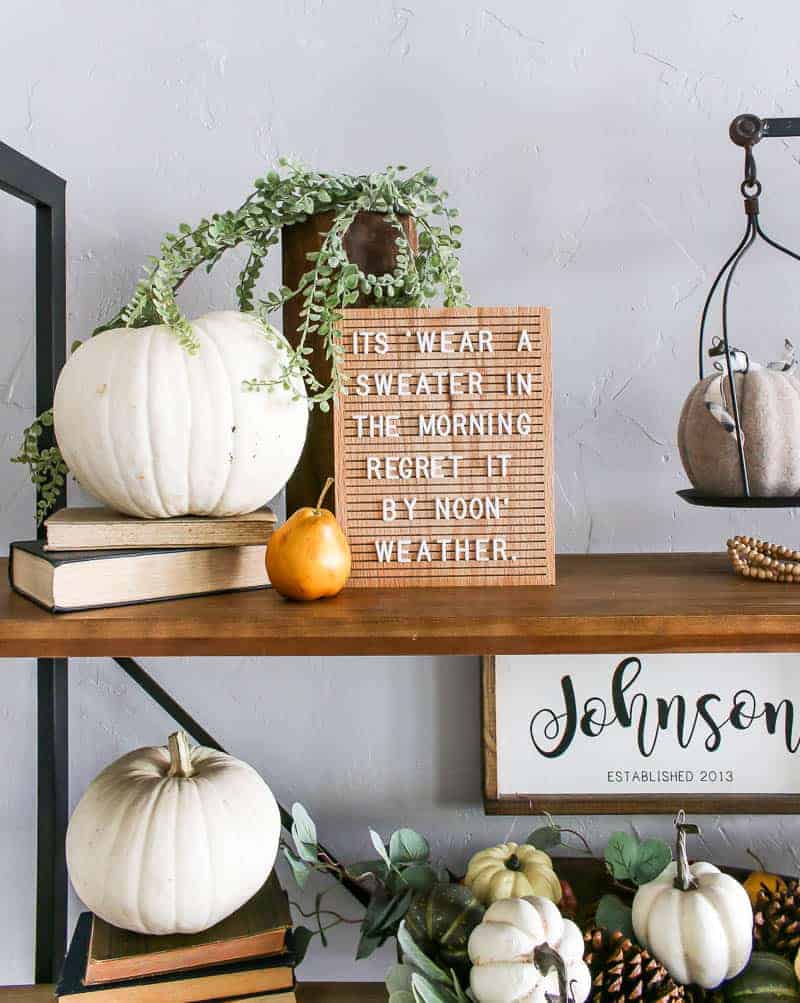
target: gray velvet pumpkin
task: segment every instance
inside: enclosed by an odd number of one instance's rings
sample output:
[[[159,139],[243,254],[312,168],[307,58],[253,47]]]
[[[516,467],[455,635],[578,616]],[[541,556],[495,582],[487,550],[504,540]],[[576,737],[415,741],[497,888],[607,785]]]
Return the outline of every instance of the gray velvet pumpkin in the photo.
[[[735,351],[735,382],[751,496],[757,497],[800,495],[800,380],[795,372],[794,359],[765,367],[748,359],[744,353]],[[711,496],[738,497],[744,494],[730,394],[729,377],[718,371],[695,384],[683,407],[678,428],[678,444],[683,465],[692,484],[700,493]]]

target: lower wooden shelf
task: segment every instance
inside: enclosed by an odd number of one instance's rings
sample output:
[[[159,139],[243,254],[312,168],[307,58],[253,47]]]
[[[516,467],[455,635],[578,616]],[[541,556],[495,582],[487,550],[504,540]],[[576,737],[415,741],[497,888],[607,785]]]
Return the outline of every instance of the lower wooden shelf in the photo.
[[[384,986],[378,983],[308,983],[304,985],[298,985],[297,992],[298,1003],[385,1003],[387,996]],[[53,1003],[53,987],[49,985],[0,988],[0,1003]]]

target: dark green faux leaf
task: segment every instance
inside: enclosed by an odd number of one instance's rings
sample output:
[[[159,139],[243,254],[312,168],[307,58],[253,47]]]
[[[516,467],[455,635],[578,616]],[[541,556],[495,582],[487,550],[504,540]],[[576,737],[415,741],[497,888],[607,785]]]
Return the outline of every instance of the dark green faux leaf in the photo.
[[[411,828],[402,828],[392,834],[389,845],[389,853],[392,863],[397,864],[422,862],[428,860],[430,853],[430,848],[426,839]]]
[[[294,953],[296,957],[296,965],[300,965],[305,957],[308,947],[314,935],[311,930],[303,926],[296,926],[293,932],[293,943]]]
[[[614,878],[618,880],[633,880],[633,872],[637,864],[639,842],[634,835],[620,831],[612,834],[607,843],[605,853],[605,860]]]
[[[627,936],[633,936],[632,913],[631,908],[623,903],[616,895],[606,894],[600,898],[596,912],[596,925],[612,932],[619,930]]]
[[[656,879],[671,861],[672,857],[670,847],[662,840],[651,838],[641,842],[638,847],[637,859],[631,875],[633,880],[638,886]]]
[[[526,841],[530,845],[541,850],[546,851],[562,844],[561,834],[559,829],[554,826],[546,825],[531,832]]]
[[[402,881],[409,887],[418,892],[426,892],[437,882],[438,878],[435,869],[428,864],[417,864],[403,869],[402,874]]]
[[[356,953],[356,960],[362,960],[371,956],[374,952],[382,943],[381,939],[372,935],[362,933],[358,945]]]

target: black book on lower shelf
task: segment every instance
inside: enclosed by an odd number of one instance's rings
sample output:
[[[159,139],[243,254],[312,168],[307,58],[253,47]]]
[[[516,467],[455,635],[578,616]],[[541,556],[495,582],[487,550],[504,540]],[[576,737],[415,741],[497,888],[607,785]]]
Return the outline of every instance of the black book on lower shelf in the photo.
[[[281,954],[199,970],[192,970],[121,982],[87,985],[83,982],[88,954],[93,914],[87,912],[80,915],[56,990],[58,1001],[85,1001],[89,1003],[205,1003],[213,1000],[266,998],[272,1003],[294,1003],[294,974],[295,958],[288,940],[289,948]]]
[[[49,551],[38,541],[12,542],[9,554],[9,575],[12,588],[52,612],[64,612],[267,587],[269,583],[265,567],[265,548],[263,544],[231,547],[183,548],[141,550]]]

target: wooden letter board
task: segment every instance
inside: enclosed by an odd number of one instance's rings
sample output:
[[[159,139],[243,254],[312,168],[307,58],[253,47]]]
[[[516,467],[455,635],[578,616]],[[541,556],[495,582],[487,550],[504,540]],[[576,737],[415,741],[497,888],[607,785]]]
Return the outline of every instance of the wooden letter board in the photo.
[[[518,585],[551,585],[555,578],[552,485],[552,413],[549,309],[540,307],[348,310],[341,325],[346,394],[338,396],[334,413],[336,512],[354,553],[350,587]]]

